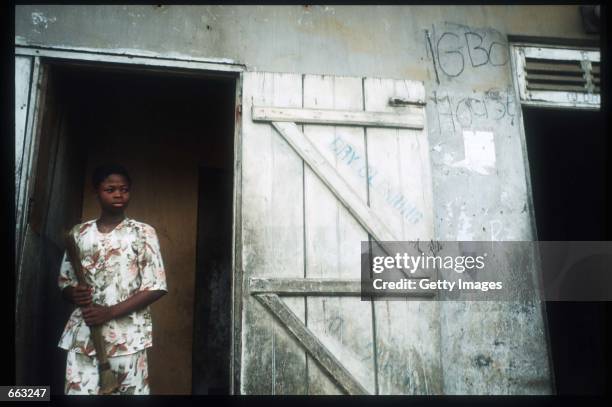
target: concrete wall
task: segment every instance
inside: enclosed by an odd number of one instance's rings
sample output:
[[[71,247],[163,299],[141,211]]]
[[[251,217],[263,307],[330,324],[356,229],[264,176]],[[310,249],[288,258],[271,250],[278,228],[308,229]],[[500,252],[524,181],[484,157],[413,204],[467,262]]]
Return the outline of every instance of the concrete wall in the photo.
[[[507,35],[515,35],[564,39],[595,39],[584,34],[578,6],[563,6],[146,6],[19,6],[16,10],[16,41],[35,45],[92,48],[102,50],[135,50],[203,58],[228,58],[244,64],[253,71],[291,72],[412,79],[424,81],[427,94],[428,128],[433,181],[436,237],[441,240],[534,240],[533,217],[522,135],[521,111],[513,86]],[[444,303],[442,320],[444,393],[484,393],[505,394],[546,393],[551,391],[550,374],[543,323],[539,307],[516,306],[511,304]]]
[[[17,6],[15,26],[16,35],[32,43],[48,45],[89,47],[103,49],[137,49],[204,57],[230,58],[246,64],[251,70],[407,78],[430,81],[435,78],[427,62],[424,30],[449,22],[477,28],[492,27],[504,34],[509,34],[566,38],[584,38],[578,6],[265,6],[41,6]]]

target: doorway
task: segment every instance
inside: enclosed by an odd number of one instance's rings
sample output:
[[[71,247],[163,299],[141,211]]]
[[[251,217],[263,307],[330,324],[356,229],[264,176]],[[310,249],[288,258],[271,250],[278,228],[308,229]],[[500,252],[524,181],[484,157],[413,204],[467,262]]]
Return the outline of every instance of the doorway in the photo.
[[[148,350],[151,394],[186,394],[229,393],[229,381],[232,272],[231,268],[233,191],[235,100],[237,76],[233,74],[199,72],[93,63],[62,63],[46,61],[46,87],[34,185],[34,197],[29,222],[30,234],[37,243],[24,246],[24,257],[38,258],[22,266],[22,274],[38,282],[24,292],[31,307],[33,329],[27,339],[29,346],[39,349],[37,357],[17,362],[26,366],[26,380],[30,383],[50,383],[53,394],[63,394],[65,352],[56,346],[72,307],[63,300],[56,285],[63,248],[62,233],[76,223],[97,218],[98,207],[90,185],[91,172],[97,165],[108,162],[119,163],[127,168],[133,181],[132,196],[127,216],[154,226],[160,241],[169,293],[152,306],[154,347]],[[210,331],[214,332],[215,358],[200,357],[210,351]],[[215,249],[202,242],[219,236]],[[210,375],[209,371],[224,372],[221,376]]]
[[[595,241],[606,240],[606,220],[608,215],[606,204],[606,136],[603,125],[604,115],[601,111],[537,108],[523,106],[523,113],[538,237],[542,241]],[[548,301],[546,307],[556,394],[603,394],[605,390],[606,364],[605,335],[606,331],[606,302],[570,302]]]

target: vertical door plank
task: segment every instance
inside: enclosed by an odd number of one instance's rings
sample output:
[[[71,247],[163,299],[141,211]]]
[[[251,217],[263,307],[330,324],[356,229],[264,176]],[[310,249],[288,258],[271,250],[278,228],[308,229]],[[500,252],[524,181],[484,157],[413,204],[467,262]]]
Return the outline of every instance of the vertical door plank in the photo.
[[[15,186],[17,192],[20,184],[21,171],[23,156],[27,115],[28,109],[28,100],[31,84],[32,57],[27,57],[17,56],[15,59]],[[16,209],[18,204],[16,201]]]
[[[43,267],[44,242],[40,235],[35,232],[26,224],[24,234],[23,253],[20,268],[20,275],[17,295],[17,299],[22,298],[16,305],[15,334],[15,359],[16,363],[15,372],[17,385],[25,385],[39,379],[39,372],[31,368],[38,365],[42,357],[39,339],[43,334],[44,330],[41,324],[31,322],[45,320],[41,314],[43,310],[40,299],[45,295],[42,276],[45,271]],[[24,301],[25,298],[31,298],[33,301]]]
[[[16,135],[16,186],[16,259],[19,263],[22,259],[20,255],[21,245],[24,240],[24,235],[28,206],[28,200],[29,190],[32,186],[31,180],[36,170],[37,142],[39,112],[43,104],[46,90],[47,69],[40,64],[40,57],[32,58],[29,73],[24,60],[16,64],[16,78],[19,76],[20,85],[16,85],[16,91],[26,98],[27,104],[25,118],[15,116],[20,123],[16,121]],[[18,101],[21,105],[16,104],[16,108],[24,104],[24,100]],[[22,131],[17,127],[21,124],[25,125]]]
[[[250,116],[252,104],[285,107],[302,107],[302,76],[293,74],[257,73],[245,73],[243,89],[243,170],[242,177],[243,214],[243,258],[244,282],[250,277],[304,277],[303,204],[303,163],[301,159],[269,123],[254,123]],[[307,385],[305,352],[296,342],[248,292],[245,286],[242,344],[241,392],[248,394],[305,394]],[[305,317],[304,298],[283,299],[289,308],[304,321]]]
[[[316,175],[306,165],[304,177],[305,200],[306,278],[360,279],[360,242],[368,239],[366,232]],[[327,347],[335,353],[338,358],[370,393],[374,394],[374,366],[372,340],[371,304],[358,298],[320,297],[309,297],[307,301],[307,325]],[[367,202],[365,159],[364,128],[353,126],[303,125],[303,133],[319,150],[363,200]],[[304,80],[304,108],[341,109],[359,111],[363,109],[362,80],[357,77],[338,77],[315,75],[305,75]],[[334,394],[341,391],[309,356],[308,360],[309,394]]]
[[[427,131],[395,129],[367,128],[368,165],[374,175],[369,186],[370,205],[398,238],[405,240],[424,240],[433,238],[433,213],[430,168],[428,152]],[[442,391],[442,377],[440,365],[439,310],[437,302],[397,300],[374,303],[379,394],[436,394]],[[389,97],[396,97],[425,100],[422,83],[408,81],[368,78],[364,80],[365,109],[372,111],[388,111],[425,112],[421,107],[390,107],[388,103]]]

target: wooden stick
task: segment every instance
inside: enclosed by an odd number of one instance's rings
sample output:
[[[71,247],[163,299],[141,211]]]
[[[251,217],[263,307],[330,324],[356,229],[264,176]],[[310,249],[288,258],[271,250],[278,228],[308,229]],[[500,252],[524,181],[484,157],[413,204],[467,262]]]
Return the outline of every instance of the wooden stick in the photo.
[[[110,366],[106,352],[104,339],[102,333],[102,324],[95,326],[90,326],[91,336],[98,360],[99,374],[99,394],[112,394],[119,386],[117,379]],[[66,247],[69,259],[76,275],[79,285],[88,286],[80,259],[79,249],[72,235],[69,232],[66,236]]]

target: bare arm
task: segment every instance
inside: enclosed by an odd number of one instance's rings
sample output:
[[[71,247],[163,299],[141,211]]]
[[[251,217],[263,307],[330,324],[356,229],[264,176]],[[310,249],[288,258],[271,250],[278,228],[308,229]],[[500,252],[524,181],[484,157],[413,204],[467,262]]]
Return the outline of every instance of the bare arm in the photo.
[[[149,291],[141,291],[126,300],[111,306],[103,306],[95,304],[93,306],[82,309],[84,319],[87,325],[93,326],[102,324],[112,319],[119,318],[128,315],[133,312],[141,309],[156,301],[164,295],[166,294],[166,291],[160,290],[153,290]]]
[[[118,318],[129,314],[145,307],[156,301],[166,294],[166,291],[160,290],[153,290],[151,291],[141,291],[136,293],[136,294],[122,302],[110,307],[111,309],[112,318]]]

